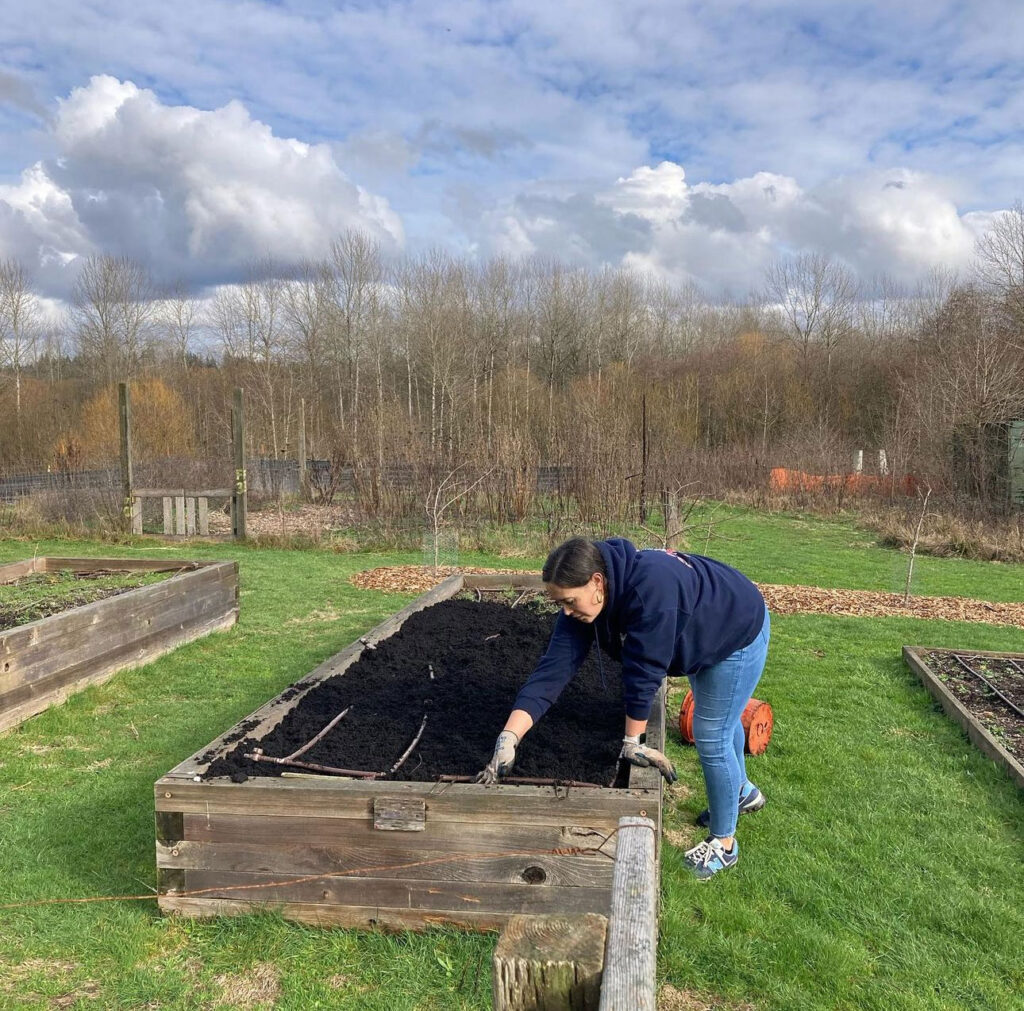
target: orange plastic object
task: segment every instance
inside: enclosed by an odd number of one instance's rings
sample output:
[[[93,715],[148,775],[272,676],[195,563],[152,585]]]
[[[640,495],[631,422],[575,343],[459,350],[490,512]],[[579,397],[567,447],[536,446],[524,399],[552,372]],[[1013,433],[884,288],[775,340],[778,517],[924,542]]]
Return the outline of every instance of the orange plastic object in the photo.
[[[773,711],[768,703],[752,698],[747,704],[741,716],[741,723],[745,732],[745,748],[748,753],[758,755],[766,751],[773,729]],[[679,729],[683,740],[687,743],[693,744],[693,692],[688,691],[683,701],[679,717]]]

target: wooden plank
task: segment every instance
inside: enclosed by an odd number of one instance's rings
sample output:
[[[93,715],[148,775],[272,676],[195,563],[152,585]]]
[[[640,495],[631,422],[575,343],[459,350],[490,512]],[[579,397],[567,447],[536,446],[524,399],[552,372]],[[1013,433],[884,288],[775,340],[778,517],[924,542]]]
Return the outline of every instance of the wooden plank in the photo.
[[[938,701],[945,713],[963,728],[972,742],[986,755],[1004,767],[1018,786],[1024,787],[1024,767],[987,729],[966,707],[962,706],[956,697],[939,678],[934,675],[920,655],[921,647],[905,647],[903,651],[904,659],[922,682],[931,695]],[[990,656],[1019,657],[1019,654],[985,654]],[[983,655],[977,652],[969,655]]]
[[[163,520],[163,533],[168,536],[173,535],[173,498],[170,496],[162,496]]]
[[[426,827],[426,802],[424,798],[410,797],[375,797],[373,801],[373,828],[379,831],[424,831]]]
[[[358,818],[312,816],[299,818],[176,812],[161,812],[181,820],[181,839],[201,844],[217,844],[269,847],[290,844],[290,840],[301,839],[311,848],[336,849],[343,853],[375,852],[383,847],[400,845],[403,851],[414,855],[425,850],[438,849],[448,852],[475,853],[480,851],[578,849],[601,852],[601,861],[615,857],[618,817],[593,818],[580,824],[555,822],[536,825],[489,821],[432,820],[425,832],[391,838],[383,837],[373,829],[368,815]]]
[[[142,600],[133,607],[94,612],[94,621],[84,625],[78,623],[42,628],[38,638],[18,647],[0,640],[0,691],[6,691],[21,684],[39,680],[55,672],[112,652],[152,633],[179,624],[186,625],[223,616],[238,609],[232,587],[224,582],[212,585],[204,584],[196,595]]]
[[[196,531],[196,516],[195,499],[190,496],[186,496],[184,500],[185,532],[186,536],[194,536]]]
[[[209,536],[209,522],[208,499],[207,495],[200,495],[196,497],[197,509],[197,527],[199,535],[204,536]]]
[[[142,500],[133,496],[131,500],[131,529],[133,534],[141,535],[143,532],[142,507]]]
[[[191,627],[183,637],[162,637],[120,658],[108,668],[91,674],[59,689],[52,695],[42,699],[33,699],[13,709],[0,712],[0,733],[53,705],[60,704],[72,695],[88,686],[102,684],[122,670],[145,665],[186,643],[202,637],[212,632],[228,628],[235,622],[235,615],[230,615]]]
[[[656,827],[652,819],[624,818],[620,821],[618,854],[616,858],[603,981],[599,1008],[603,1011],[620,1011],[627,1008],[637,1011],[656,1011],[656,985],[658,867],[655,854]]]
[[[663,681],[654,699],[648,724],[646,742],[656,749],[664,751],[665,745],[665,734],[667,683]],[[659,796],[657,821],[660,835],[660,819],[661,799],[664,788],[664,780],[660,772],[651,766],[646,768],[631,766],[629,772],[629,787],[635,789],[643,789],[657,792]],[[653,811],[649,815],[655,817]]]
[[[210,587],[200,596],[190,596],[170,602],[157,601],[117,622],[103,621],[79,630],[68,636],[33,645],[13,654],[0,653],[0,701],[10,692],[37,686],[57,676],[70,680],[95,665],[105,663],[126,651],[143,646],[160,636],[181,634],[196,624],[221,619],[236,610],[233,596],[227,587]]]
[[[40,645],[32,645],[19,652],[7,653],[0,650],[0,693],[35,684],[62,672],[85,669],[101,658],[110,658],[164,635],[173,636],[194,626],[212,621],[236,620],[238,609],[229,588],[209,589],[202,597],[189,597],[173,604],[152,603],[132,618],[116,624],[100,623],[71,635],[53,638]]]
[[[118,405],[120,460],[122,483],[122,518],[128,528],[132,530],[134,505],[132,490],[133,483],[131,401],[130,388],[127,382],[120,382],[118,386]]]
[[[500,929],[512,914],[472,910],[392,909],[371,905],[330,906],[320,903],[296,902],[273,903],[271,907],[289,920],[321,927],[369,928],[393,931],[420,930],[453,926],[482,931]],[[162,894],[158,898],[159,908],[167,914],[203,918],[253,913],[253,903],[235,900]]]
[[[228,587],[238,582],[235,563],[219,563],[215,565],[195,568],[171,576],[157,583],[137,588],[116,596],[103,599],[0,632],[0,655],[13,654],[30,646],[35,646],[50,640],[65,637],[74,630],[87,628],[108,620],[119,621],[132,614],[184,595],[200,591],[204,588]]]
[[[38,559],[28,559],[11,563],[0,566],[0,584],[11,583],[39,571],[45,571],[36,566],[42,561]]]
[[[467,573],[463,576],[466,589],[497,590],[516,588],[528,589],[526,588],[544,589],[544,584],[539,573],[535,572],[526,571],[518,572],[487,574],[475,574]]]
[[[100,571],[172,572],[186,567],[190,570],[213,568],[220,566],[237,564],[230,562],[210,562],[182,559],[163,559],[47,556],[35,560],[43,566],[35,570],[45,572],[72,571],[78,573],[89,573]]]
[[[175,515],[175,535],[180,536],[184,536],[186,532],[185,501],[185,496],[182,494],[174,497]]]
[[[449,790],[438,790],[438,784],[409,782],[381,782],[338,779],[327,786],[305,780],[265,777],[238,784],[220,778],[197,783],[186,779],[159,780],[156,787],[157,810],[177,810],[187,813],[314,817],[329,811],[332,817],[370,818],[375,793],[397,796],[425,797],[427,826],[438,820],[505,821],[534,824],[586,824],[589,819],[617,818],[646,809],[657,800],[656,795],[640,791],[599,788],[558,788],[498,784],[486,787],[474,784],[452,784]]]
[[[611,889],[614,859],[590,855],[555,855],[533,852],[525,847],[520,855],[506,855],[514,849],[509,846],[489,854],[484,847],[467,854],[442,848],[424,849],[404,847],[401,841],[376,845],[311,845],[296,840],[292,845],[269,845],[247,841],[235,843],[203,843],[185,839],[157,845],[157,865],[182,869],[270,874],[284,877],[347,872],[370,878],[399,878],[418,881],[483,882],[533,885],[537,887],[598,887]]]
[[[607,909],[608,889],[581,887],[537,887],[524,883],[458,882],[424,881],[351,876],[340,877],[320,876],[310,880],[286,880],[272,874],[196,870],[185,872],[185,892],[206,892],[212,897],[239,899],[259,905],[287,902],[322,902],[328,905],[372,904],[377,906],[404,909],[464,910],[483,909],[507,913],[575,913],[598,912]]]
[[[247,514],[247,479],[245,465],[245,426],[244,393],[241,388],[234,388],[231,416],[232,442],[235,477],[232,498],[232,533],[237,538],[242,539],[246,538]]]
[[[494,1011],[577,1011],[598,1006],[607,929],[607,917],[597,914],[582,914],[575,916],[552,915],[536,916],[513,916],[502,932],[494,952],[492,963],[492,995]]]
[[[117,647],[81,660],[76,659],[68,663],[54,663],[55,669],[43,677],[9,687],[0,696],[0,711],[5,713],[36,700],[42,700],[44,709],[51,698],[59,695],[62,701],[70,694],[91,683],[101,683],[123,668],[141,665],[188,642],[214,631],[228,628],[235,623],[236,613],[230,612],[184,623],[176,623],[127,640]]]

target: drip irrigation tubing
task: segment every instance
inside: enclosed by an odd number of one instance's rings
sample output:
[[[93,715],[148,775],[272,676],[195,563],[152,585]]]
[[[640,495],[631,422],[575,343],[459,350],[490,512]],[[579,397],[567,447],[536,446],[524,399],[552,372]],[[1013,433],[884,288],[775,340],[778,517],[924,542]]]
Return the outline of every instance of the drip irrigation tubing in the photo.
[[[952,654],[967,671],[984,683],[998,698],[1015,712],[1019,717],[1024,718],[1024,712],[1013,702],[1009,699],[987,679],[979,672],[973,669],[961,655],[957,653]],[[978,657],[974,657],[971,659],[978,659]]]

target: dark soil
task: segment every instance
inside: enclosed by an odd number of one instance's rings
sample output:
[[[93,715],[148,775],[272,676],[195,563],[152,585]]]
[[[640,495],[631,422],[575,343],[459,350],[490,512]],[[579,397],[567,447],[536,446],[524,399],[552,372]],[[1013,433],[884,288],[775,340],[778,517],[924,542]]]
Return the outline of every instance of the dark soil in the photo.
[[[1024,656],[1016,658],[1016,667],[1010,659],[984,656],[960,652],[958,661],[956,651],[937,651],[926,653],[924,658],[932,670],[960,702],[1017,761],[1024,763],[1024,720],[979,678],[969,672],[964,663],[978,673],[1019,709],[1024,710]]]
[[[392,779],[435,782],[440,774],[475,775],[485,766],[518,692],[546,648],[556,615],[538,602],[512,607],[507,603],[454,598],[410,615],[399,631],[362,655],[348,670],[309,692],[281,724],[260,741],[247,736],[229,754],[212,762],[206,775],[243,780],[248,776],[279,776],[284,767],[245,759],[244,754],[258,747],[275,758],[287,756],[317,735],[339,712],[351,705],[352,711],[321,741],[300,757],[302,761],[354,770],[387,771],[412,742],[426,712],[429,718],[421,741]],[[600,676],[596,648],[592,650],[582,668],[542,720],[523,738],[512,775],[609,784],[616,772],[624,722],[619,663],[602,653],[605,687]]]

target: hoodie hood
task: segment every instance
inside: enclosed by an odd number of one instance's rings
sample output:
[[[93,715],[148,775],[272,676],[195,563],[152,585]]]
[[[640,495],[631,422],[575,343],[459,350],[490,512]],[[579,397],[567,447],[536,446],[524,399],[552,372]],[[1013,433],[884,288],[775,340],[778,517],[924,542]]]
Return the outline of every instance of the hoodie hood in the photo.
[[[617,613],[622,606],[624,599],[624,590],[628,586],[638,555],[638,551],[632,542],[624,538],[614,538],[595,542],[604,560],[607,579],[607,599],[601,615],[609,617]]]

